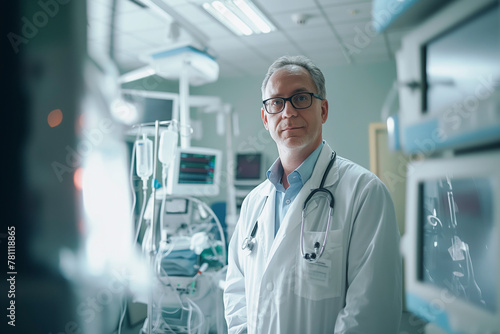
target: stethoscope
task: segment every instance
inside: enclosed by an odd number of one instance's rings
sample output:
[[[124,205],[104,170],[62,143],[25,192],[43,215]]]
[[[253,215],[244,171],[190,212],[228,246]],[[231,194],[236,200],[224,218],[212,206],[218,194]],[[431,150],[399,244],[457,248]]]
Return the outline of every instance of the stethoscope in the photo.
[[[255,223],[249,236],[245,238],[241,247],[243,251],[244,251],[246,255],[250,255],[256,243],[256,239],[255,237],[258,227],[258,219]],[[268,197],[266,196],[260,212],[259,216],[261,215],[265,206]]]
[[[334,150],[330,161],[323,175],[319,188],[313,189],[304,202],[302,213],[300,240],[300,244],[301,254],[304,259],[310,262],[316,262],[323,254],[331,224],[331,219],[333,215],[334,202],[334,196],[328,189],[324,188],[324,184],[331,168],[333,165],[336,158],[336,153]],[[303,244],[304,236],[305,214],[307,206],[313,196],[319,192],[325,193],[329,198],[329,211],[327,224],[322,244],[318,241],[315,242],[314,247],[314,252],[309,253],[305,253]],[[244,239],[241,248],[247,255],[251,254],[256,242],[255,236],[258,228],[258,219],[252,229],[249,236]],[[262,212],[265,206],[267,200],[267,196],[261,211]]]

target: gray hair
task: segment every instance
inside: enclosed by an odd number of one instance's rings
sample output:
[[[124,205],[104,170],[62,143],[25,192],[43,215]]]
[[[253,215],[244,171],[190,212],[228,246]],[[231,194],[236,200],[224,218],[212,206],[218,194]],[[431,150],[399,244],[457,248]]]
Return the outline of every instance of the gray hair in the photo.
[[[318,93],[321,97],[326,98],[325,78],[323,74],[319,68],[308,58],[304,56],[290,56],[286,55],[288,56],[283,56],[274,61],[272,65],[269,68],[263,81],[261,89],[262,91],[262,95],[264,98],[264,93],[268,82],[271,76],[279,69],[291,66],[300,66],[308,71],[316,87]]]

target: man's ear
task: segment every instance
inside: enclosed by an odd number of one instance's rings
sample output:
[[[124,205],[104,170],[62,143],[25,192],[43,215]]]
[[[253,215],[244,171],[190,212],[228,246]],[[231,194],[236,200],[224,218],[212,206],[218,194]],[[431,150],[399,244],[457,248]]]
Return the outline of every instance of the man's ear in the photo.
[[[321,101],[322,103],[321,108],[321,112],[322,122],[323,124],[327,121],[329,109],[328,100],[324,99],[326,100]]]
[[[267,131],[268,130],[269,130],[268,126],[267,113],[262,106],[261,111],[261,117],[264,125]]]

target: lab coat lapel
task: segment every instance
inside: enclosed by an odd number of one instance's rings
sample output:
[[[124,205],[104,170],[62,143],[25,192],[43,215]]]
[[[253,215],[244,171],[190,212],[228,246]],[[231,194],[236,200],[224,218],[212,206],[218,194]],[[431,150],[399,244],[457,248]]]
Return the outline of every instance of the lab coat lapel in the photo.
[[[266,269],[287,234],[291,234],[294,230],[300,226],[301,222],[301,215],[304,201],[312,190],[319,187],[324,172],[332,155],[332,150],[326,142],[317,161],[316,166],[309,180],[304,185],[294,200],[289,209],[282,222],[267,257]],[[325,183],[325,187],[332,185],[338,178],[338,169],[334,163]],[[271,203],[273,208],[272,212],[272,216],[266,216],[270,221],[274,222],[275,194],[276,191],[274,189]],[[272,232],[274,235],[274,224],[272,224]]]
[[[263,239],[261,244],[262,244],[265,257],[266,261],[268,260],[270,248],[273,243],[274,235],[275,206],[276,191],[273,185],[269,182],[269,186],[262,190],[261,194],[263,198],[268,197],[263,210],[259,218],[259,229]]]

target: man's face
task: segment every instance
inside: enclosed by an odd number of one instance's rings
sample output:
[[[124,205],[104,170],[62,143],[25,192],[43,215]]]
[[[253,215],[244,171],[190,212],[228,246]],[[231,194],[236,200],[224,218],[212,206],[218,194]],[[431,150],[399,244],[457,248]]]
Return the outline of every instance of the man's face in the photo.
[[[264,108],[261,109],[261,114],[264,125],[277,145],[280,153],[284,150],[297,150],[309,154],[319,145],[322,139],[322,124],[326,122],[328,114],[328,104],[327,100],[321,100],[313,97],[312,104],[309,108],[303,109],[296,109],[291,105],[290,101],[286,101],[283,111],[277,114],[268,114]],[[314,83],[308,72],[304,68],[297,66],[278,69],[270,78],[266,86],[263,99],[278,97],[287,98],[297,93],[304,92],[317,93]]]

